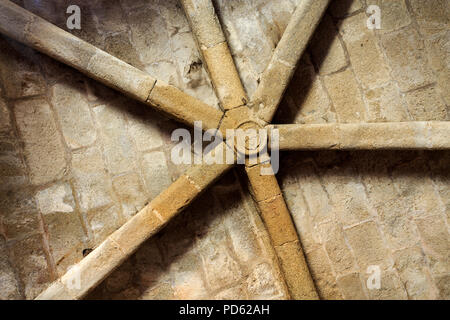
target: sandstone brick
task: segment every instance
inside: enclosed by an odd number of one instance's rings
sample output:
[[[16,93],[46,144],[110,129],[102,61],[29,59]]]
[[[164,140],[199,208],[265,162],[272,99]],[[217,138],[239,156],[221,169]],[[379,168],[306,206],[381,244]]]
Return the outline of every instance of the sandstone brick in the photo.
[[[152,199],[165,189],[171,184],[171,180],[166,161],[167,161],[165,156],[163,152],[157,151],[144,154],[142,164],[143,172],[146,185],[150,195],[150,199]]]
[[[404,284],[408,294],[408,298],[421,300],[426,299],[436,299],[438,293],[434,285],[428,270],[426,259],[421,249],[417,247],[412,247],[407,249],[401,250],[394,253],[395,266],[399,273],[401,279]]]
[[[422,32],[426,34],[432,34],[447,29],[450,22],[449,19],[449,8],[448,3],[444,0],[433,0],[426,3],[422,1],[418,0],[413,0],[410,2],[413,13],[419,25]]]
[[[17,151],[18,151],[13,144],[12,150],[7,150],[6,146],[3,146],[2,142],[0,142],[0,176],[2,180],[2,184],[0,186],[0,190],[5,191],[14,191],[23,187],[28,184],[28,180],[26,176],[26,170],[25,165],[23,161]],[[7,141],[14,144],[14,141],[12,141],[7,137],[5,143],[9,144]],[[7,133],[8,136],[12,133]],[[0,131],[0,137],[2,134]],[[2,140],[1,136],[0,140]]]
[[[237,190],[233,192],[228,192],[220,196],[221,202],[225,212],[224,221],[223,221],[228,231],[233,250],[238,259],[241,264],[251,264],[261,256],[262,252],[257,237],[256,231],[254,225],[251,220],[250,214],[242,203],[245,200]]]
[[[122,208],[122,212],[127,219],[131,217],[144,207],[148,200],[148,197],[144,189],[143,183],[137,174],[133,173],[120,176],[113,179],[113,187],[115,192],[119,198]]]
[[[22,299],[19,289],[19,285],[16,279],[13,267],[12,267],[8,258],[7,248],[5,247],[3,239],[0,238],[0,280],[2,284],[2,289],[0,293],[0,299],[5,300]]]
[[[381,274],[381,278],[380,289],[370,289],[366,288],[370,299],[375,300],[407,300],[407,294],[401,281],[397,273],[393,271],[382,270]],[[368,275],[365,275],[364,284],[367,286]]]
[[[428,170],[423,158],[418,158],[412,161],[403,163],[395,168],[392,173],[392,177],[394,178],[394,183],[404,201],[405,208],[404,209],[410,217],[420,217],[434,215],[438,215],[442,213],[443,208],[438,196],[435,192],[435,190],[431,180],[429,177],[423,176],[422,183],[418,184],[413,180],[414,178],[407,172],[415,172]]]
[[[355,263],[354,258],[346,242],[342,228],[337,222],[333,221],[319,225],[318,229],[321,235],[325,250],[326,250],[329,258],[333,264],[333,268],[336,274],[344,274],[355,270]]]
[[[281,194],[280,188],[276,179],[273,175],[262,175],[261,170],[264,168],[270,168],[270,165],[257,165],[259,166],[246,167],[247,174],[250,181],[254,196],[256,201],[263,201],[268,200],[276,196]]]
[[[25,155],[26,161],[30,170],[31,181],[35,184],[43,184],[49,182],[62,176],[66,169],[65,151],[50,108],[46,101],[39,99],[34,99],[17,102],[15,105],[15,114],[18,127],[24,142]]]
[[[99,25],[99,30],[106,33],[117,33],[122,32],[128,30],[126,20],[122,11],[122,9],[119,5],[115,5],[107,0],[102,0],[94,2],[90,7],[90,8],[96,17]]]
[[[373,88],[386,82],[390,79],[387,66],[384,60],[383,55],[379,47],[374,32],[366,28],[362,27],[367,19],[367,16],[363,13],[345,19],[339,27],[343,39],[347,48],[352,66],[356,76],[365,88]]]
[[[96,140],[96,133],[94,127],[87,100],[83,95],[84,87],[79,86],[77,82],[68,80],[54,85],[52,89],[53,91],[51,102],[56,111],[60,122],[64,137],[68,146],[74,149],[90,145]]]
[[[128,133],[127,126],[124,113],[114,103],[110,105],[102,105],[94,108],[94,112],[96,120],[100,128],[100,135],[103,146],[103,151],[105,155],[110,172],[114,174],[119,174],[128,171],[134,167],[134,150],[131,138]]]
[[[172,299],[174,295],[172,287],[170,283],[165,282],[144,292],[141,297],[145,300],[168,300]]]
[[[283,194],[290,213],[291,213],[292,217],[294,223],[301,243],[304,250],[304,252],[308,252],[316,248],[319,244],[321,240],[320,237],[314,228],[315,225],[313,220],[310,215],[309,208],[300,189],[297,185],[290,185],[283,188]]]
[[[46,288],[51,280],[42,242],[42,235],[34,235],[13,244],[10,249],[12,261],[17,268],[18,274],[23,286],[26,299],[34,299],[42,290]]]
[[[380,267],[389,265],[388,257],[388,253],[381,236],[375,223],[373,222],[367,222],[346,230],[345,231],[349,244],[353,250],[358,264],[362,270],[366,270],[367,267],[371,265],[379,265]]]
[[[305,201],[307,204],[312,218],[315,223],[320,223],[328,220],[333,218],[333,209],[331,206],[329,197],[325,188],[322,184],[318,175],[317,171],[311,163],[303,163],[301,172],[298,176],[299,182],[299,186],[303,193],[305,197]]]
[[[449,272],[448,262],[450,257],[450,241],[449,232],[445,224],[445,218],[441,215],[435,215],[416,219],[416,222],[421,238],[423,249],[429,260],[431,270],[433,274],[443,274]]]
[[[330,16],[325,14],[313,36],[310,48],[312,53],[312,57],[319,69],[320,74],[329,74],[337,71],[347,66],[348,62],[341,42],[338,36],[337,30]]]
[[[366,118],[366,110],[355,78],[351,70],[347,69],[345,71],[328,76],[325,77],[325,85],[328,90],[339,120],[339,122],[363,122]]]
[[[33,207],[27,210],[14,210],[14,208],[10,206],[4,206],[5,213],[3,214],[2,221],[3,226],[4,230],[4,234],[7,239],[20,239],[27,236],[38,233],[40,231],[39,220],[38,216],[40,215],[35,207]],[[17,197],[24,197],[26,202],[26,195],[20,194]],[[25,200],[23,199],[17,199],[20,201]]]
[[[399,199],[386,201],[377,208],[377,212],[380,219],[382,229],[389,243],[389,246],[394,250],[412,246],[418,243],[418,239],[414,224],[405,212],[405,204]]]
[[[438,92],[435,87],[426,87],[428,88],[423,88],[407,93],[405,98],[408,104],[408,109],[413,119],[417,121],[438,120],[448,120],[448,112],[447,107],[442,100]]]
[[[66,184],[57,184],[44,190],[38,192],[36,196],[40,210],[43,215],[43,219],[46,226],[46,230],[48,230],[49,244],[53,257],[57,267],[73,251],[79,246],[82,241],[86,239],[79,216],[75,210],[75,204],[70,186]],[[82,258],[81,251],[78,258]]]
[[[401,28],[410,24],[411,20],[408,10],[406,6],[405,0],[394,1],[384,0],[377,0],[371,3],[379,6],[382,13],[381,26],[381,32],[389,32]]]
[[[385,50],[389,65],[390,65],[392,78],[397,81],[399,86],[402,91],[407,91],[418,88],[433,82],[434,78],[431,70],[426,61],[426,53],[423,40],[420,37],[417,31],[409,27],[410,28],[382,36],[382,44]]]
[[[322,247],[312,251],[307,254],[306,257],[310,271],[318,292],[321,299],[331,299],[333,300],[342,299],[342,296],[337,285],[336,279],[332,272],[332,268],[325,251]]]
[[[438,276],[435,278],[436,284],[440,292],[440,295],[442,299],[446,299],[448,300],[450,296],[450,288],[449,284],[450,282],[450,278],[448,275],[444,275],[442,276]]]
[[[213,290],[219,289],[231,284],[237,283],[240,279],[242,275],[239,265],[235,259],[230,254],[224,241],[221,243],[219,242],[211,243],[211,239],[205,239],[202,244],[199,245],[199,253],[201,257],[204,270],[209,287]],[[223,240],[226,240],[223,236]]]
[[[247,283],[247,289],[250,299],[277,299],[282,293],[276,282],[271,266],[265,263],[259,265],[254,268],[249,276],[246,281]]]
[[[324,183],[328,194],[333,205],[333,210],[338,218],[344,226],[347,226],[364,221],[370,218],[370,213],[364,188],[361,182],[355,181],[352,177],[352,170],[343,168],[327,170],[327,174],[323,176]]]
[[[400,122],[409,120],[408,108],[397,89],[392,82],[380,87],[367,90],[364,95],[367,102],[368,110],[368,120],[374,122]]]
[[[80,150],[72,155],[72,167],[74,180],[75,192],[76,195],[79,200],[82,212],[85,212],[107,206],[112,202],[112,194],[111,182],[108,178],[101,154],[98,148],[91,148],[86,150]]]
[[[169,44],[169,40],[167,32],[165,28],[160,26],[165,26],[165,22],[155,6],[147,6],[136,11],[135,9],[128,14],[128,21],[130,21],[130,26],[134,46],[139,54],[142,62],[148,64],[156,61],[164,57],[170,57],[171,53]]]
[[[345,299],[352,300],[366,300],[367,298],[365,293],[362,287],[360,276],[358,273],[350,273],[350,274],[340,277],[337,280],[338,285],[342,294]]]

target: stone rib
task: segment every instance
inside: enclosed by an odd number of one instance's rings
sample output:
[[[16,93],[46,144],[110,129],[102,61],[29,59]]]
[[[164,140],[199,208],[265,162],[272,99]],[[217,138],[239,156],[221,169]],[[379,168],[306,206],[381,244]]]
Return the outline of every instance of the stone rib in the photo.
[[[196,38],[198,47],[201,52],[216,93],[224,110],[229,110],[246,104],[248,99],[242,84],[220,24],[211,0],[183,0],[181,1],[193,32]]]
[[[297,64],[323,14],[328,6],[329,0],[304,0],[299,3],[276,49],[268,66],[261,76],[260,83],[251,99],[253,107],[261,119],[268,123],[270,123],[274,115],[293,74]]]
[[[191,203],[194,199],[233,165],[197,165],[190,168],[167,189],[159,195],[120,228],[108,237],[91,253],[39,295],[36,299],[42,300],[59,299],[57,300],[81,299],[110,274],[145,241],[160,230],[173,218]],[[80,286],[75,288],[76,280],[79,274]]]
[[[341,124],[320,124],[298,125],[283,125],[269,126],[279,130],[280,139],[279,150],[320,150],[327,149],[350,150],[370,150],[433,149],[450,149],[450,122],[446,121],[428,122],[408,122],[386,123],[363,123]]]
[[[0,32],[55,59],[76,69],[90,77],[133,98],[149,105],[184,123],[193,126],[195,121],[202,121],[205,128],[217,128],[222,116],[221,112],[167,84],[155,79],[142,71],[80,39],[7,0],[0,0]]]
[[[298,236],[289,211],[287,207],[275,176],[273,175],[261,175],[261,169],[270,170],[270,165],[262,164],[251,167],[246,167],[247,174],[251,185],[252,194],[270,237],[280,264],[291,298],[305,300],[318,299],[318,295],[308,268]]]

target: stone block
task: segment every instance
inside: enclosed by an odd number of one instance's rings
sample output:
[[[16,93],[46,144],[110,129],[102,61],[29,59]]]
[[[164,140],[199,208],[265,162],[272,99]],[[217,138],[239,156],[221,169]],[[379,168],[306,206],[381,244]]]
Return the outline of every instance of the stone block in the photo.
[[[47,183],[63,176],[66,170],[66,163],[64,146],[56,125],[49,104],[44,100],[39,98],[37,99],[27,100],[16,102],[14,111],[19,131],[24,141],[25,157],[30,171],[30,175],[32,183],[37,185]]]
[[[168,170],[167,161],[164,153],[159,151],[154,151],[143,155],[142,166],[143,173],[146,186],[149,191],[150,199],[154,198],[161,192],[167,188],[172,182],[170,174]]]
[[[64,137],[68,146],[74,149],[90,145],[96,140],[96,133],[89,108],[88,102],[84,95],[84,86],[80,86],[78,81],[67,80],[52,86],[52,98],[51,102],[56,111],[60,122]]]
[[[342,276],[337,279],[338,286],[342,294],[344,299],[349,300],[366,300],[367,298],[365,293],[363,289],[359,273],[352,273]]]
[[[363,122],[366,118],[366,110],[357,82],[353,73],[350,69],[346,69],[345,71],[324,77],[325,84],[336,111],[339,122]],[[341,89],[345,87],[345,90]]]
[[[415,121],[444,121],[448,119],[448,109],[446,105],[443,101],[436,87],[432,85],[432,87],[423,88],[407,93],[405,97],[406,101],[408,105],[408,109],[411,116]]]
[[[111,182],[107,174],[100,150],[97,148],[89,148],[91,149],[77,151],[72,156],[72,169],[74,180],[75,193],[79,201],[82,212],[85,212],[107,206],[112,202],[112,189]]]
[[[127,219],[131,217],[141,210],[148,201],[148,197],[140,178],[137,174],[133,173],[122,175],[113,179],[113,186],[114,190],[120,201],[122,208],[122,213],[125,217]]]
[[[382,268],[389,265],[388,257],[388,253],[380,233],[375,223],[373,222],[367,222],[345,230],[349,244],[352,248],[359,266],[365,271],[368,266],[375,265],[379,266]]]
[[[409,27],[406,29],[381,36],[382,42],[391,70],[391,76],[397,81],[399,86],[402,91],[409,91],[417,88],[422,87],[435,81],[432,71],[427,63],[425,46],[423,41],[418,33],[415,29]]]

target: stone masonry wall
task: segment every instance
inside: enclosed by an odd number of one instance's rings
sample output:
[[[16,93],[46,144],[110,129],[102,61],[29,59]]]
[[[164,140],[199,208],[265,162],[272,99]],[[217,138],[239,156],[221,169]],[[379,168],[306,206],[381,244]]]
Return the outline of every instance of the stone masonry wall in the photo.
[[[179,125],[64,66],[5,37],[0,39],[0,299],[32,299],[121,225],[181,174],[185,168],[170,162],[170,135]],[[303,245],[309,265],[321,297],[329,299],[385,299],[450,298],[449,230],[450,194],[449,182],[450,152],[339,152],[283,153],[279,178]],[[335,0],[328,10],[299,66],[277,114],[275,123],[365,122],[383,121],[449,120],[450,34],[448,0]],[[139,250],[90,294],[89,299],[171,299],[246,298],[277,299],[286,298],[286,292],[265,230],[249,195],[239,169],[228,174],[155,237],[146,242]],[[69,4],[79,4],[82,14],[82,29],[71,32],[96,46],[218,108],[218,103],[180,5],[177,0],[153,0],[39,1],[23,0],[16,3],[66,30],[66,9]],[[299,0],[216,0],[215,4],[247,93],[251,96]],[[365,8],[371,4],[380,5],[382,30],[367,30]],[[367,267],[374,265],[381,268],[381,289],[367,289]]]

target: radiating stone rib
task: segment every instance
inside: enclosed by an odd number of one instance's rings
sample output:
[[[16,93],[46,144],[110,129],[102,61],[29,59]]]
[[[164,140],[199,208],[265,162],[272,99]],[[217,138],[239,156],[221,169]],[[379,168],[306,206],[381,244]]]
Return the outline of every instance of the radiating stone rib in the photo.
[[[56,59],[107,85],[133,98],[150,105],[172,117],[182,122],[193,126],[194,121],[203,121],[203,128],[217,128],[222,116],[221,112],[167,84],[155,79],[144,72],[124,62],[63,30],[9,1],[5,0],[0,0],[0,32]]]
[[[251,167],[246,167],[247,174],[250,182],[253,197],[269,234],[281,267],[291,298],[296,299],[318,299],[318,295],[308,268],[298,236],[289,211],[287,207],[277,181],[274,175],[261,175],[261,169],[270,170],[270,164],[262,164]]]
[[[199,49],[202,54],[217,95],[224,110],[229,110],[243,105],[247,103],[248,99],[242,84],[227,43],[211,0],[182,0],[183,7],[197,41]]]
[[[376,123],[329,124],[287,125],[276,125],[271,127],[279,130],[280,139],[279,144],[280,150],[319,150],[328,149],[351,150],[374,150],[381,149],[390,150],[413,149],[450,149],[450,121],[431,121],[429,122],[410,122]]]
[[[251,99],[254,108],[260,118],[268,123],[270,123],[274,115],[292,76],[293,76],[297,64],[323,14],[328,6],[329,0],[302,0],[298,5],[292,16],[290,21],[276,49],[268,66],[261,76],[260,83]]]
[[[120,228],[108,237],[93,251],[69,271],[39,295],[36,299],[81,299],[103,280],[145,241],[160,230],[174,217],[190,204],[194,199],[233,165],[221,164],[206,165],[202,164],[191,167],[167,189],[154,199]]]

